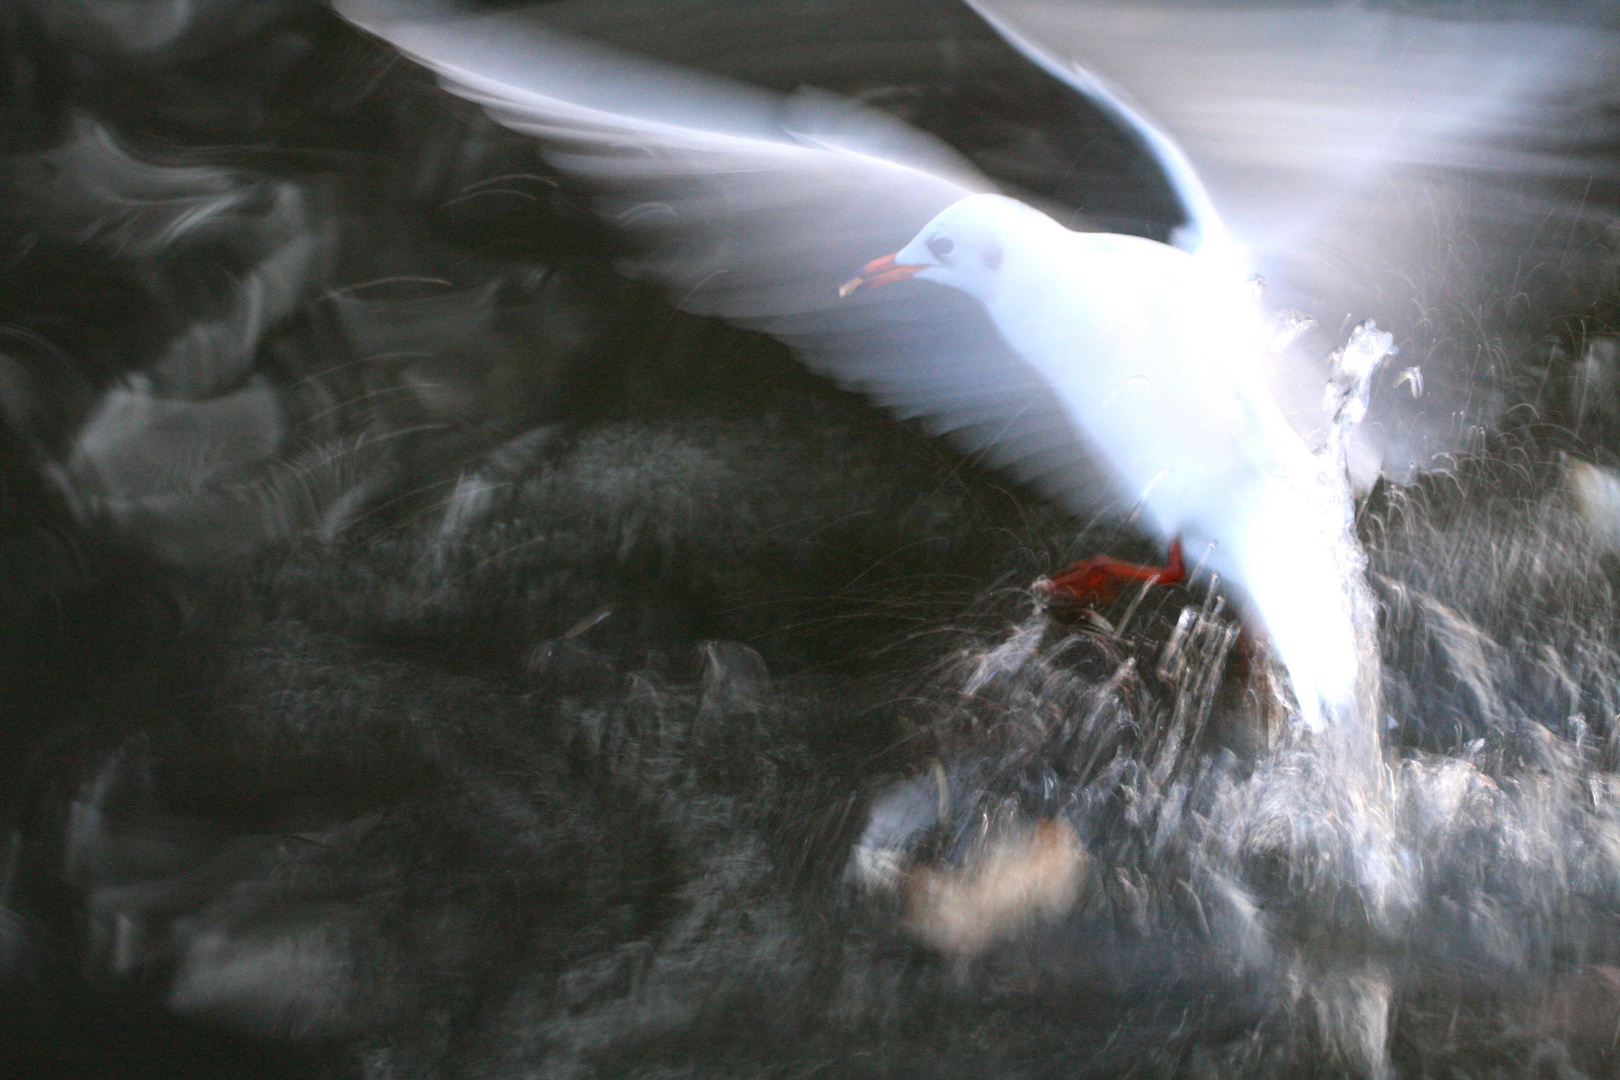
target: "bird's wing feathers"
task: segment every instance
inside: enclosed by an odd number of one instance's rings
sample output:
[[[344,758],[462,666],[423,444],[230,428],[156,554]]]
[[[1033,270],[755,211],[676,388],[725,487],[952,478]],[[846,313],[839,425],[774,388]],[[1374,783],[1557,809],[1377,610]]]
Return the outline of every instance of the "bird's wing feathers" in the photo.
[[[1330,288],[1318,263],[1335,252],[1405,251],[1398,234],[1406,224],[1377,214],[1371,198],[1384,191],[1445,183],[1445,173],[1466,174],[1473,185],[1590,174],[1614,167],[1579,155],[1580,146],[1614,132],[1615,82],[1620,43],[1614,33],[1597,27],[1499,18],[1446,18],[1358,5],[1264,5],[1193,0],[1165,8],[1109,0],[1009,0],[984,16],[1033,61],[1096,100],[1115,93],[1122,101],[1099,101],[1119,122],[1136,126],[1194,215],[1205,190],[1240,243],[1253,252],[1262,273],[1280,271],[1299,295]],[[1477,204],[1463,208],[1465,215],[1488,211]]]
[[[1122,85],[1116,85],[1072,56],[1061,56],[1035,42],[983,0],[963,0],[1007,42],[1038,67],[1079,91],[1112,121],[1137,138],[1160,167],[1187,220],[1173,241],[1190,252],[1228,246],[1231,242],[1221,216],[1195,167],[1172,135],[1147,115]]]
[[[1528,280],[1561,279],[1565,293],[1579,291],[1583,277],[1581,230],[1616,216],[1593,196],[1616,180],[1620,34],[1574,17],[1579,1],[1557,6],[1490,0],[1466,8],[1442,5],[1322,5],[1186,0],[1167,5],[1101,0],[998,0],[995,13],[970,0],[1024,55],[1136,129],[1196,222],[1215,209],[1251,271],[1267,279],[1269,303],[1313,315],[1331,345],[1356,321],[1370,317],[1396,332],[1404,366],[1422,364],[1428,393],[1422,402],[1384,383],[1370,422],[1385,429],[1386,466],[1397,474],[1455,446],[1455,434],[1492,419],[1488,372],[1477,369],[1502,326],[1483,326],[1478,313],[1509,306]]]
[[[739,319],[836,308],[842,316],[857,305],[839,302],[836,287],[869,258],[896,249],[941,208],[990,185],[949,148],[872,110],[813,91],[787,96],[658,64],[553,31],[528,12],[407,22],[375,15],[358,3],[341,3],[338,10],[435,72],[447,89],[482,106],[501,124],[537,137],[547,162],[588,191],[600,213],[630,235],[643,262],[632,266],[661,279],[687,310]]]
[[[390,8],[343,0],[337,11],[435,72],[447,89],[482,106],[501,124],[535,136],[549,165],[590,194],[598,211],[633,242],[626,269],[661,281],[678,307],[769,333],[788,343],[808,366],[941,434],[1074,506],[1095,501],[1086,479],[1098,474],[1077,465],[1088,453],[1082,437],[1041,377],[1007,347],[978,303],[953,290],[913,283],[839,298],[837,287],[867,260],[902,247],[934,214],[966,195],[993,186],[946,145],[879,112],[819,91],[783,95],[673,68],[559,34],[525,11],[470,17],[400,18]]]

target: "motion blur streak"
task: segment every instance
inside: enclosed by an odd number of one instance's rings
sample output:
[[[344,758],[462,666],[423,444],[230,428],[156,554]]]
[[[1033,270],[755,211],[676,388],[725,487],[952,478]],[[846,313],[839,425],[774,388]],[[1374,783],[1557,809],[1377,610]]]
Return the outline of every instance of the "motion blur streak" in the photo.
[[[800,112],[934,151],[929,171],[978,176],[1072,226],[1195,244],[1188,184],[1042,62],[1079,62],[1176,143],[1264,284],[1283,402],[1317,448],[1349,461],[1381,680],[1359,772],[1299,733],[1272,643],[1245,628],[1221,584],[1129,590],[1094,610],[1037,606],[1028,583],[1096,551],[1152,562],[1156,541],[1123,513],[1084,513],[1011,459],[960,454],[982,431],[948,442],[809,372],[775,339],[682,309],[725,291],[665,293],[619,272],[695,257],[723,277],[755,233],[721,231],[697,254],[647,244],[682,206],[606,206],[514,133],[318,3],[31,0],[0,12],[0,954],[4,1073],[68,1077],[1613,1076],[1620,1011],[1620,469],[1614,13],[1576,2],[998,6],[1017,43],[954,0],[558,0],[540,7],[559,32],[788,97]],[[828,260],[824,304],[857,266],[906,242],[935,206],[879,247]],[[1400,351],[1382,367],[1357,367],[1351,332],[1371,317]],[[618,161],[632,179],[668,161],[628,144]],[[843,222],[810,214],[797,224],[810,244]],[[780,206],[824,189],[783,183]],[[927,306],[907,333],[945,326]]]

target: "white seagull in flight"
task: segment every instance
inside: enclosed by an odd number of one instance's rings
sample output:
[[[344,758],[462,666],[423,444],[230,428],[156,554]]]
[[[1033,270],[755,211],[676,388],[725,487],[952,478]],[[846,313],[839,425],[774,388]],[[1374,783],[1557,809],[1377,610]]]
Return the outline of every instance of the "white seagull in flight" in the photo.
[[[1346,557],[1345,515],[1327,474],[1282,415],[1261,372],[1262,324],[1252,290],[1223,257],[1202,257],[1146,238],[1068,230],[1048,216],[1004,195],[968,195],[936,216],[899,253],[873,261],[846,289],[915,277],[956,288],[982,303],[1007,345],[1050,387],[1070,421],[1098,451],[1119,491],[1133,496],[1148,529],[1172,543],[1170,575],[1179,576],[1182,545],[1235,589],[1269,635],[1292,680],[1305,719],[1314,725],[1326,715],[1349,718],[1357,686],[1357,648],[1352,601],[1356,561]]]
[[[543,9],[483,15],[420,14],[421,8],[338,0],[337,11],[435,72],[447,89],[485,107],[498,122],[536,137],[548,164],[592,194],[599,211],[633,239],[640,254],[626,269],[662,281],[679,307],[769,333],[789,344],[804,363],[906,417],[920,417],[957,443],[1075,508],[1096,506],[1099,487],[1171,547],[1173,576],[1185,546],[1188,562],[1215,572],[1283,661],[1307,726],[1350,724],[1362,669],[1354,611],[1361,559],[1348,533],[1343,492],[1290,426],[1263,377],[1264,324],[1246,263],[1177,142],[1086,68],[1049,57],[981,7],[980,14],[1029,58],[1077,89],[1138,138],[1160,162],[1189,216],[1174,246],[1134,236],[1072,231],[1039,210],[1002,194],[947,146],[876,111],[813,90],[785,96],[627,55],[550,29]],[[910,277],[942,286],[871,289]]]

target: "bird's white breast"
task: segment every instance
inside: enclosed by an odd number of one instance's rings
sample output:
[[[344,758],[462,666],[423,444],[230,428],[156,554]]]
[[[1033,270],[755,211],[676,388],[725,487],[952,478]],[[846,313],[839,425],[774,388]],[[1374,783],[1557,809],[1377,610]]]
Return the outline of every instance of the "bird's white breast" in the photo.
[[[1259,367],[1261,340],[1258,308],[1243,282],[1175,248],[1139,237],[1062,231],[1064,242],[1036,244],[1025,258],[1007,259],[1006,276],[985,303],[1007,342],[1048,380],[1080,429],[1108,461],[1126,504],[1139,505],[1165,536],[1195,529],[1212,514],[1231,514],[1239,503],[1266,497],[1263,490],[1294,472],[1307,453],[1270,396]]]

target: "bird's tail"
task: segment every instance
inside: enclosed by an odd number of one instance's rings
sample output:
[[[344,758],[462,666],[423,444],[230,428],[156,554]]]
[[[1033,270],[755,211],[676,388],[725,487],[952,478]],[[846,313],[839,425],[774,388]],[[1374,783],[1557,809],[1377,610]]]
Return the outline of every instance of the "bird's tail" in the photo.
[[[1289,676],[1306,728],[1376,745],[1377,651],[1371,603],[1365,588],[1364,556],[1336,506],[1312,506],[1316,492],[1286,500],[1280,500],[1234,543],[1222,560],[1232,585],[1245,594],[1248,610],[1270,641]]]

